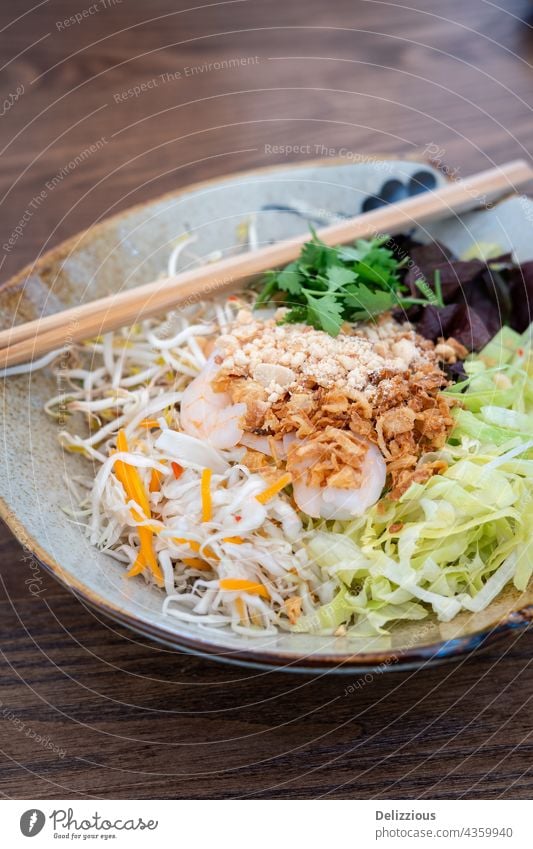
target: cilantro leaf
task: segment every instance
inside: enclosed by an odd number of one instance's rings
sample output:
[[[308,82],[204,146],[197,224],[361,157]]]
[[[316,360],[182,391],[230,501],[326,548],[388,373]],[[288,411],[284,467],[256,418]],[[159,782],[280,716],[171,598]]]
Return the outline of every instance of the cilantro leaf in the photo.
[[[303,305],[297,305],[287,311],[287,312],[280,321],[279,324],[300,323],[307,323],[308,315],[308,307]]]
[[[254,306],[255,310],[270,302],[272,297],[278,289],[277,284],[277,273],[269,270],[265,275],[265,284],[258,296]]]
[[[346,246],[339,249],[338,255],[341,260],[345,262],[357,262],[361,261],[364,257],[366,252],[355,247],[350,246]]]
[[[298,262],[292,262],[276,276],[277,285],[280,290],[296,295],[300,292],[302,280],[302,276],[299,270]]]
[[[340,265],[335,265],[328,269],[327,274],[328,287],[330,291],[335,291],[355,281],[357,277],[357,273]]]
[[[353,309],[349,316],[353,320],[360,320],[367,319],[398,306],[398,300],[392,292],[380,290],[371,291],[366,285],[362,284],[346,294],[346,304]]]
[[[267,272],[264,285],[256,302],[256,307],[272,302],[290,307],[280,322],[285,323],[307,323],[334,336],[338,334],[343,322],[364,320],[400,306],[406,307],[415,304],[425,306],[439,299],[439,280],[434,281],[436,293],[422,291],[422,298],[409,297],[407,287],[401,282],[406,259],[399,260],[389,246],[388,236],[357,240],[353,246],[327,246],[312,230],[312,238],[302,247],[299,258],[281,270]]]

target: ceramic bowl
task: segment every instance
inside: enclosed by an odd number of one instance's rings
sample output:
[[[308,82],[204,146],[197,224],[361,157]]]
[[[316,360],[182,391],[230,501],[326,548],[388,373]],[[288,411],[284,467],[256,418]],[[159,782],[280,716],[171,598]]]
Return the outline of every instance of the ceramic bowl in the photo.
[[[50,369],[2,380],[1,428],[4,454],[0,472],[0,513],[13,532],[44,566],[78,597],[129,628],[173,648],[245,665],[288,670],[352,672],[404,668],[461,655],[512,628],[525,627],[532,616],[533,592],[521,595],[509,588],[482,615],[463,615],[446,624],[431,620],[395,628],[390,646],[348,638],[282,634],[267,638],[242,638],[224,630],[206,631],[200,626],[187,626],[161,613],[162,593],[148,589],[142,579],[125,580],[122,566],[94,549],[61,508],[69,501],[64,476],[87,473],[87,461],[60,450],[57,425],[42,412],[45,401],[58,393],[57,379]],[[179,190],[120,214],[65,242],[8,282],[0,292],[0,319],[3,327],[110,293],[119,287],[131,287],[155,278],[162,272],[176,240],[185,230],[197,235],[196,252],[202,256],[217,248],[225,253],[237,243],[238,225],[254,214],[260,242],[271,242],[331,221],[336,216],[349,216],[443,182],[438,172],[418,162],[359,157],[354,161],[321,161],[239,174]],[[530,202],[518,197],[490,209],[435,224],[424,234],[437,236],[460,252],[477,239],[515,248],[520,260],[533,258],[528,229],[533,212]]]

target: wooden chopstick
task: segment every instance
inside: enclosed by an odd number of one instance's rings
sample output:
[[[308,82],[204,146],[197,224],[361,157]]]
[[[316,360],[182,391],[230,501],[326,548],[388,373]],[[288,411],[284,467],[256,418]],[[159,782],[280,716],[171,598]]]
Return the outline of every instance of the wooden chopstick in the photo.
[[[229,257],[218,262],[189,270],[171,278],[164,278],[32,321],[0,332],[0,368],[34,360],[51,351],[65,348],[75,342],[119,328],[211,295],[223,293],[249,281],[267,269],[280,267],[295,259],[310,234],[305,234],[247,253]],[[380,233],[392,234],[433,219],[459,213],[491,201],[533,178],[533,170],[525,161],[517,160],[450,184],[436,190],[412,197],[321,229],[318,234],[327,245],[341,244]]]

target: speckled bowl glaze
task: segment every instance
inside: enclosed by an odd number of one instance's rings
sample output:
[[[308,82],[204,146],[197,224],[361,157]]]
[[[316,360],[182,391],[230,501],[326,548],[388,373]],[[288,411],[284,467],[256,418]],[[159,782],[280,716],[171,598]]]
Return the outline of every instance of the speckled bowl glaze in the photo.
[[[129,628],[173,648],[244,665],[295,671],[369,672],[373,669],[404,669],[464,654],[511,629],[526,627],[533,615],[533,590],[521,595],[509,587],[486,611],[477,615],[462,615],[446,625],[432,619],[395,628],[391,647],[349,638],[283,634],[267,638],[241,638],[225,630],[207,631],[198,626],[187,626],[161,613],[162,593],[148,589],[142,579],[125,580],[123,568],[109,557],[96,551],[61,509],[69,500],[64,481],[65,474],[88,473],[87,461],[63,453],[57,443],[57,425],[43,413],[43,402],[58,393],[57,377],[49,369],[2,381],[2,416],[3,462],[0,469],[0,513],[17,537],[51,573],[81,599]],[[316,225],[378,205],[387,192],[417,191],[417,172],[426,171],[422,182],[442,182],[442,176],[417,162],[360,157],[358,162],[321,161],[239,174],[180,190],[111,218],[62,244],[4,285],[0,292],[0,319],[3,327],[107,294],[120,287],[131,287],[159,276],[177,237],[186,230],[197,235],[196,251],[201,255],[217,248],[225,252],[237,242],[237,225],[254,213],[261,242],[280,239],[307,229],[309,219]],[[533,205],[522,198],[513,198],[492,209],[437,223],[421,234],[439,237],[460,252],[475,240],[497,242],[503,249],[514,248],[520,260],[533,258],[530,235]]]

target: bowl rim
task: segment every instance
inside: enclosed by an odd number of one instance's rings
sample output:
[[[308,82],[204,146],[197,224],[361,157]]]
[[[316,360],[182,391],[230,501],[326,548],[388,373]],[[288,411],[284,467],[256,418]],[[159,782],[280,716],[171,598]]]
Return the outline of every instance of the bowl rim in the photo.
[[[275,650],[263,651],[251,648],[229,649],[188,635],[176,634],[135,616],[91,589],[62,566],[42,547],[0,495],[0,516],[20,544],[35,556],[41,566],[79,600],[102,612],[114,621],[168,648],[209,659],[251,668],[312,674],[318,671],[340,674],[362,674],[374,672],[411,670],[421,665],[440,663],[467,655],[475,649],[492,643],[513,630],[527,628],[533,621],[533,604],[511,611],[488,626],[460,637],[403,649],[357,653],[338,654],[334,652],[304,657],[298,652],[285,652],[277,656]],[[242,170],[198,181],[141,202],[107,217],[69,237],[47,251],[35,261],[26,265],[0,285],[0,294],[17,288],[31,275],[50,264],[59,262],[75,248],[81,247],[115,223],[119,223],[151,206],[225,183],[232,179],[260,176],[272,173],[316,167],[325,168],[345,165],[354,167],[359,164],[338,156],[282,163]],[[433,164],[415,153],[401,155],[366,154],[371,161],[418,162],[436,170]]]

